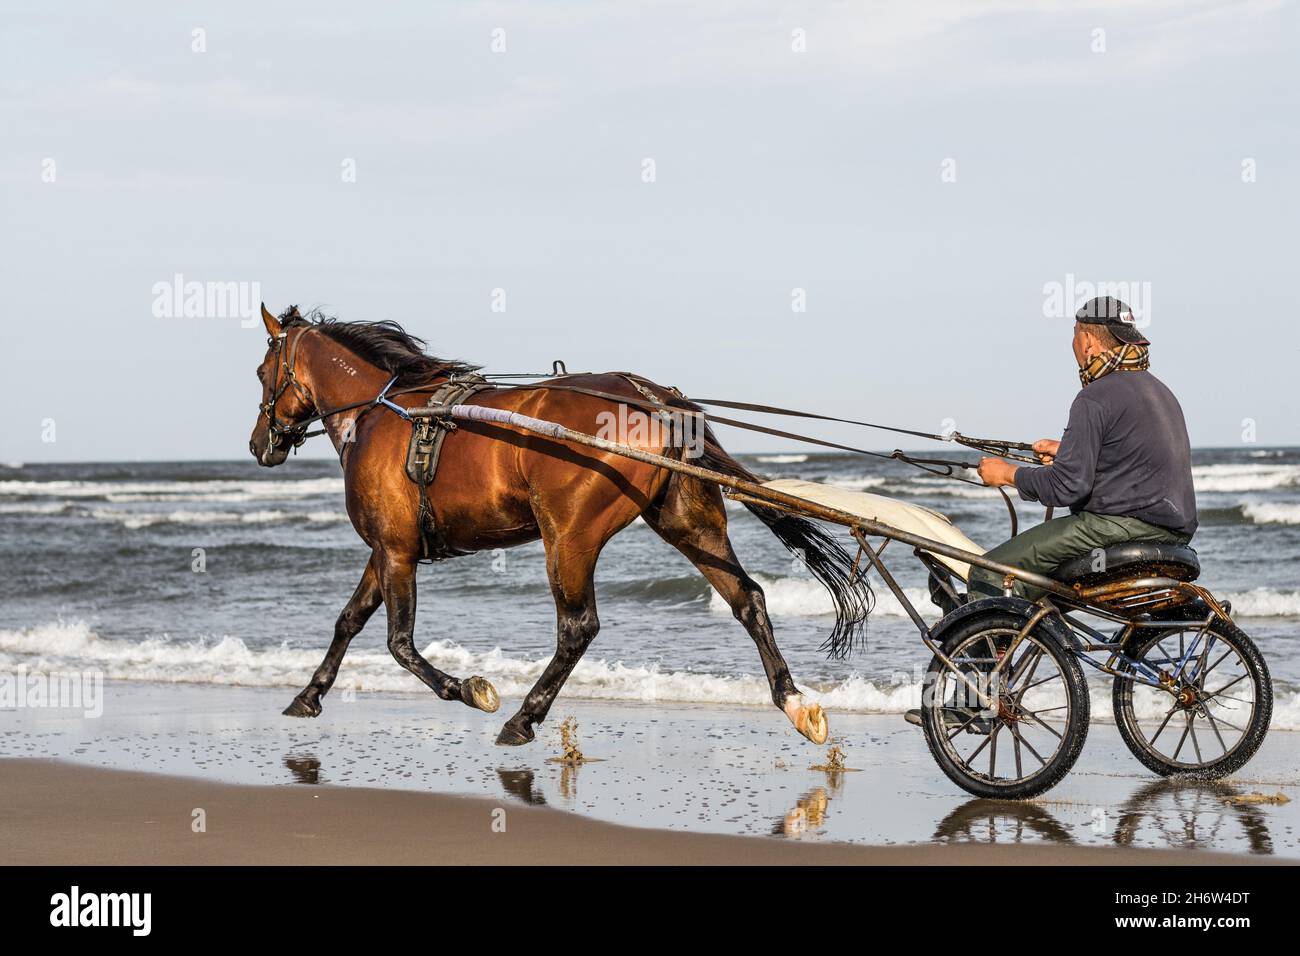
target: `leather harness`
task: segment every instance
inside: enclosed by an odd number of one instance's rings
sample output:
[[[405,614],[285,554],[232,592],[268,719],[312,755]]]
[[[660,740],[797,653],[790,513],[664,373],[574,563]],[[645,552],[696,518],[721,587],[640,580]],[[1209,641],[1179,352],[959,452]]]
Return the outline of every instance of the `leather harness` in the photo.
[[[412,417],[412,433],[408,445],[405,467],[407,476],[419,489],[419,524],[421,531],[421,561],[434,562],[470,553],[451,548],[438,524],[428,495],[428,488],[435,478],[443,443],[448,433],[458,427],[450,418]],[[494,387],[480,375],[472,374],[453,379],[439,385],[432,392],[426,404],[430,406],[447,406],[463,403],[475,393]]]
[[[446,433],[457,427],[447,416],[411,416],[388,396],[398,377],[394,376],[375,398],[319,412],[296,423],[283,423],[277,415],[278,400],[292,386],[309,402],[311,398],[295,376],[296,354],[302,337],[313,330],[308,326],[293,342],[286,357],[284,351],[289,329],[267,340],[274,353],[274,375],[269,391],[270,398],[258,407],[267,420],[267,441],[269,449],[286,442],[296,449],[308,438],[325,432],[323,428],[308,432],[309,425],[345,411],[360,409],[357,419],[374,408],[384,406],[413,424],[406,460],[406,473],[420,491],[421,561],[438,561],[468,553],[451,548],[437,526],[427,488],[433,482]],[[755,404],[703,399],[690,402],[674,387],[666,404],[640,378],[629,373],[614,373],[627,380],[640,395],[639,399],[557,382],[518,384],[488,381],[478,373],[454,377],[437,386],[422,385],[398,389],[393,395],[433,390],[426,405],[449,408],[488,388],[550,388],[641,406],[662,416],[682,413],[703,415],[700,404],[855,424],[944,441],[954,441],[995,456],[1026,461],[1036,460],[1011,451],[1033,449],[1029,444],[970,438],[955,432],[950,435],[933,434]],[[979,481],[956,474],[958,468],[974,469],[974,463],[913,457],[898,450],[886,454],[713,415],[713,422],[884,459],[896,459],[936,475],[979,485]],[[1004,488],[998,487],[1009,512],[1013,538],[1018,532],[1016,510]],[[556,362],[551,375],[564,377],[563,363]]]

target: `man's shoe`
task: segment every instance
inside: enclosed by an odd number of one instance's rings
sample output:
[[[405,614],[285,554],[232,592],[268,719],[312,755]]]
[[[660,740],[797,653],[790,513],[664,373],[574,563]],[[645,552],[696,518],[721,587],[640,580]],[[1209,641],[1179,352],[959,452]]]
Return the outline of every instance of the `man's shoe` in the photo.
[[[950,707],[945,712],[944,718],[948,729],[955,730],[963,726],[966,733],[981,735],[987,735],[992,731],[994,724],[993,720],[976,716],[979,712],[973,709],[965,709],[959,713],[953,713]],[[910,709],[905,712],[904,718],[907,723],[920,727],[922,723],[922,715],[920,709]]]

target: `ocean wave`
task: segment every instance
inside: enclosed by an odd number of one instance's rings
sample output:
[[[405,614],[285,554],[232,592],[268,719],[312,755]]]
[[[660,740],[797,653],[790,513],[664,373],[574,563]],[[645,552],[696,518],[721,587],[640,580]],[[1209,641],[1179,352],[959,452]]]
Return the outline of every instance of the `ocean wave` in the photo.
[[[1000,493],[994,488],[950,480],[937,479],[909,482],[892,482],[886,490],[890,495],[954,497],[972,499],[1000,499]]]
[[[1241,505],[1241,511],[1244,516],[1255,524],[1285,524],[1289,525],[1300,524],[1300,503],[1290,502],[1248,502]]]
[[[178,510],[165,513],[141,512],[113,509],[92,509],[89,514],[96,520],[116,522],[131,530],[163,524],[193,525],[258,524],[303,521],[311,523],[335,523],[349,520],[348,515],[340,511],[300,511],[262,510],[246,512],[232,511],[194,511]]]
[[[887,478],[876,476],[844,477],[833,477],[826,478],[825,484],[851,491],[863,491],[868,489],[881,487],[886,484]]]
[[[812,575],[780,577],[759,574],[754,576],[763,589],[768,610],[774,617],[789,616],[829,616],[835,613],[834,605],[826,589]],[[1220,596],[1232,603],[1234,617],[1300,617],[1300,591],[1271,589],[1262,587],[1248,591],[1226,593]],[[892,617],[907,617],[906,611],[890,591],[878,582],[873,582],[876,599],[873,615]],[[904,588],[905,595],[924,615],[939,614],[930,599],[928,589],[921,587]],[[730,608],[715,591],[710,591],[709,611],[719,615],[730,615]]]
[[[775,577],[757,573],[754,577],[763,590],[768,611],[774,616],[819,616],[834,615],[835,608],[829,593],[811,574],[791,577]],[[907,617],[906,611],[889,590],[878,582],[873,582],[877,602],[871,614],[894,617]],[[924,613],[932,609],[937,613],[926,588],[904,588],[905,596]],[[731,609],[716,591],[711,591],[709,609],[712,613],[730,616]]]
[[[303,685],[320,661],[323,649],[251,648],[237,637],[188,641],[157,638],[136,642],[102,638],[83,621],[60,621],[22,630],[0,630],[0,671],[100,671],[106,679],[143,682],[297,688]],[[658,665],[587,659],[580,663],[564,686],[564,695],[589,700],[702,703],[718,706],[772,706],[767,681],[752,675],[730,676],[662,669]],[[920,705],[921,685],[918,674],[901,672],[889,678],[871,679],[857,672],[839,681],[803,686],[805,692],[833,711],[895,715]],[[479,653],[442,639],[425,646],[423,655],[436,667],[454,674],[481,674],[492,681],[503,698],[520,698],[530,689],[550,660],[544,657],[533,660],[509,657],[498,648]],[[336,687],[364,692],[427,692],[417,679],[404,670],[387,653],[357,648],[344,660]],[[1300,730],[1300,693],[1284,688],[1274,698],[1273,729]],[[1110,721],[1109,708],[1094,708],[1094,719]],[[1160,717],[1154,710],[1145,717]]]
[[[1246,617],[1300,617],[1300,591],[1283,591],[1260,587],[1249,591],[1228,593],[1221,595],[1222,599],[1231,601],[1233,618]]]
[[[778,455],[756,456],[756,460],[761,463],[782,464],[794,464],[806,462],[809,457],[807,454],[776,454]]]
[[[69,509],[69,504],[65,502],[41,503],[22,503],[0,502],[0,514],[33,515],[47,515],[63,513]]]
[[[220,501],[242,502],[269,499],[298,498],[311,495],[338,494],[344,491],[343,478],[318,478],[297,480],[222,480],[137,482],[123,481],[87,481],[65,480],[38,481],[8,480],[0,481],[0,496],[43,497],[59,497],[67,499],[100,498],[105,500]]]
[[[58,622],[16,631],[0,629],[0,670],[101,670],[105,678],[115,680],[297,688],[307,680],[321,661],[324,649],[251,648],[236,636],[182,642],[159,637],[138,642],[102,638],[83,621]],[[657,665],[636,665],[588,659],[578,665],[565,687],[565,694],[592,699],[770,705],[770,691],[763,678],[748,675],[732,677],[660,669]],[[476,653],[449,641],[439,639],[424,647],[423,654],[434,666],[455,674],[480,673],[492,680],[503,697],[523,697],[549,662],[549,657],[532,660],[509,657],[499,649]],[[364,691],[422,692],[424,686],[395,662],[388,653],[357,648],[344,660],[337,686]]]
[[[1221,463],[1193,467],[1192,472],[1195,490],[1199,492],[1240,492],[1273,490],[1281,488],[1300,486],[1300,464],[1245,464]]]

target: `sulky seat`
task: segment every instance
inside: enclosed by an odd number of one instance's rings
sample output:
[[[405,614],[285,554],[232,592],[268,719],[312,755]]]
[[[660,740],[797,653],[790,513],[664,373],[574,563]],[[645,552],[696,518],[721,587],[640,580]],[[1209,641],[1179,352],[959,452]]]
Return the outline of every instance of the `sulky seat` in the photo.
[[[1128,542],[1103,549],[1100,554],[1094,551],[1064,563],[1052,572],[1051,577],[1068,584],[1080,583],[1089,586],[1127,578],[1152,577],[1166,577],[1181,581],[1193,581],[1200,575],[1200,566],[1196,551],[1188,546],[1146,542]]]

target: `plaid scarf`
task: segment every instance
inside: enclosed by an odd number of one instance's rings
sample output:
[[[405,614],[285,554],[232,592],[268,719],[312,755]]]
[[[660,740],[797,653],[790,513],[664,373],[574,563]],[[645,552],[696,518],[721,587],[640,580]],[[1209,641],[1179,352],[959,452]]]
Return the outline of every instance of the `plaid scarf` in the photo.
[[[1149,347],[1140,345],[1124,344],[1096,355],[1079,371],[1081,383],[1085,386],[1114,371],[1143,371],[1149,368]]]

